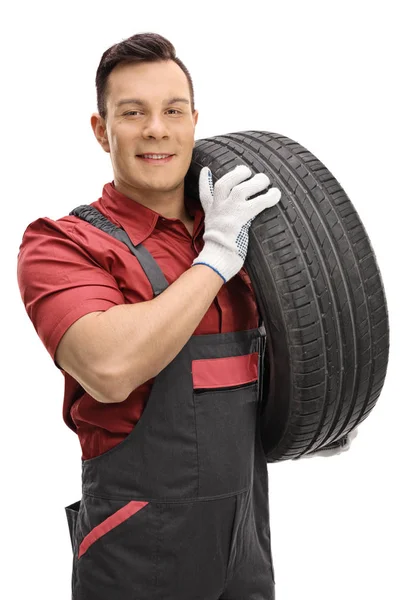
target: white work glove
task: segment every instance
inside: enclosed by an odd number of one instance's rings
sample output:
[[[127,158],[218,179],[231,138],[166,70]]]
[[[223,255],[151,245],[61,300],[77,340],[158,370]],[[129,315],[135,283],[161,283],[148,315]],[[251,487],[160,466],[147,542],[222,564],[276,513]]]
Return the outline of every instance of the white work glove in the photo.
[[[358,427],[357,427],[342,438],[330,444],[328,444],[323,448],[306,454],[299,457],[300,459],[305,458],[312,458],[316,456],[324,457],[336,455],[348,451],[351,445],[352,441],[358,434]]]
[[[243,266],[248,247],[248,230],[255,217],[264,210],[275,205],[281,199],[281,192],[277,187],[272,187],[264,194],[248,200],[248,198],[268,188],[271,182],[265,174],[259,173],[251,177],[252,173],[249,167],[243,165],[239,165],[218,180],[213,190],[212,173],[208,167],[203,167],[200,173],[199,182],[199,191],[200,199],[205,214],[204,247],[191,265],[204,264],[208,265],[221,276],[225,283],[238,273]]]

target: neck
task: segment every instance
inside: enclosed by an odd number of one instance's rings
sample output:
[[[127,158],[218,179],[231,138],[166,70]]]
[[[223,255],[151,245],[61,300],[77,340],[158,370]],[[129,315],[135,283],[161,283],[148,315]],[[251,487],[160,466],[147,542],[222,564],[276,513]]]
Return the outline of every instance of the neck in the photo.
[[[174,219],[174,218],[186,221],[192,218],[187,211],[184,200],[184,181],[175,189],[168,191],[162,191],[144,190],[136,189],[121,182],[114,178],[114,186],[117,191],[143,205],[166,218]]]

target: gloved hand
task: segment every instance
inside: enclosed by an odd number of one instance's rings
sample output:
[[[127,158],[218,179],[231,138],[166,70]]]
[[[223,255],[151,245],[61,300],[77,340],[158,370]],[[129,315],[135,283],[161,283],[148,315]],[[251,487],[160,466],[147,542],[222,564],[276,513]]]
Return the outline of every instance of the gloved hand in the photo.
[[[199,189],[200,199],[205,214],[204,247],[191,265],[206,264],[215,270],[222,278],[226,282],[239,272],[243,266],[248,247],[248,231],[251,223],[258,214],[267,208],[275,205],[281,199],[281,192],[277,187],[272,187],[264,194],[250,200],[245,199],[268,188],[271,182],[265,174],[259,173],[248,179],[252,174],[250,168],[244,165],[239,165],[216,182],[214,191],[211,170],[207,167],[203,167],[200,173],[199,182]]]
[[[317,456],[325,457],[330,456],[336,455],[349,450],[351,444],[353,439],[358,435],[358,427],[357,427],[342,438],[330,444],[327,444],[324,448],[313,451],[302,456],[297,458],[311,458]]]

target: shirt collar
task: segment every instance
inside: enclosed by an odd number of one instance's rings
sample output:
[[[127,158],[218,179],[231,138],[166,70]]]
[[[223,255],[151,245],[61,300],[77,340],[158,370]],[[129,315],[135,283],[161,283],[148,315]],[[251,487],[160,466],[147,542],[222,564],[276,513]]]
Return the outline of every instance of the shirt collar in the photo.
[[[112,221],[125,230],[135,246],[140,244],[151,235],[158,222],[159,219],[172,222],[177,219],[169,219],[136,201],[126,196],[117,190],[114,185],[114,180],[104,185],[101,198],[99,199],[99,203],[104,213],[110,217]],[[200,200],[185,196],[184,201],[189,214],[194,218],[193,234],[196,235],[199,229],[199,225],[204,221],[204,212]]]

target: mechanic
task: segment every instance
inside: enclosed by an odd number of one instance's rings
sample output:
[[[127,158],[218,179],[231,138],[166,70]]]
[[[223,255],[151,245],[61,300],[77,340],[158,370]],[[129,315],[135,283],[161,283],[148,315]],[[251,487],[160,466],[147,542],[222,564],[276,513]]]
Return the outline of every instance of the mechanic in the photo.
[[[100,146],[110,155],[114,177],[97,201],[84,205],[77,188],[72,195],[81,205],[57,221],[45,217],[28,224],[18,254],[18,279],[22,300],[36,331],[65,380],[63,419],[79,437],[82,450],[82,499],[65,507],[73,549],[72,600],[274,600],[275,586],[270,537],[267,465],[261,443],[258,416],[262,394],[262,364],[265,346],[265,329],[259,315],[251,282],[243,266],[248,246],[248,230],[254,217],[280,200],[281,193],[262,172],[254,175],[246,165],[237,165],[214,184],[208,166],[201,169],[199,179],[200,202],[185,195],[184,179],[191,163],[197,119],[191,76],[168,40],[155,33],[142,33],[119,42],[104,52],[96,73],[97,112],[91,116],[91,127]]]

